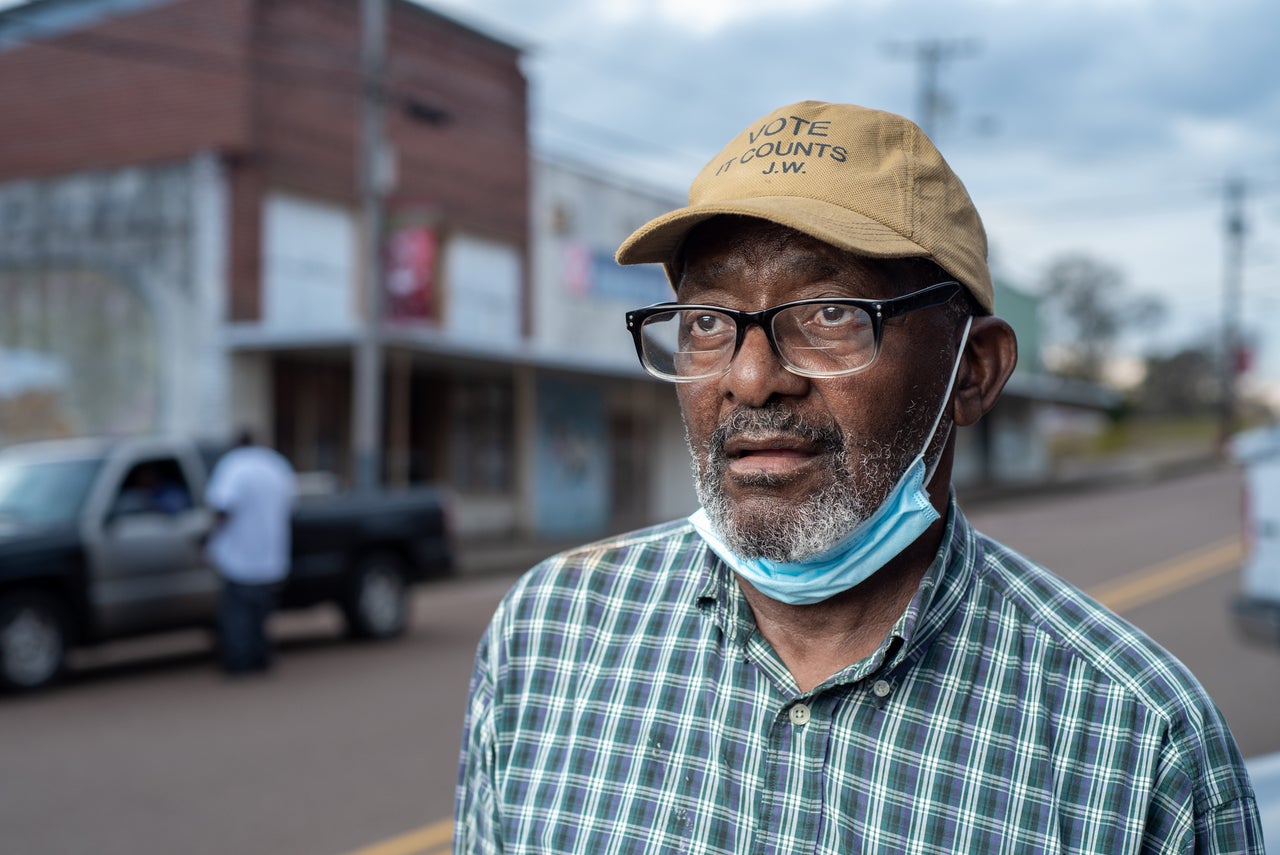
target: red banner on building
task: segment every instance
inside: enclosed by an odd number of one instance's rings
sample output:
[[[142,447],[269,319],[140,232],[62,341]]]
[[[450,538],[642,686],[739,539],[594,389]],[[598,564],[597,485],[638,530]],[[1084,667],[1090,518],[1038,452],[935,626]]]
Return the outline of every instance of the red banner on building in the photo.
[[[418,225],[401,227],[392,233],[388,240],[386,275],[386,318],[399,321],[436,321],[435,273],[438,250],[438,237],[434,228]]]

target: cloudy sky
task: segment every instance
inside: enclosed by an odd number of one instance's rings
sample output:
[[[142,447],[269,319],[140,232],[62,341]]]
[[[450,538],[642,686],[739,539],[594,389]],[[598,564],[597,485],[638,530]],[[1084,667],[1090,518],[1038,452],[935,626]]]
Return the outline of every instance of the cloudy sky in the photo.
[[[1222,318],[1224,185],[1232,177],[1245,182],[1247,225],[1242,314],[1259,348],[1258,374],[1280,386],[1280,5],[1272,0],[902,0],[557,0],[425,0],[426,4],[526,48],[536,147],[582,160],[637,181],[683,193],[696,171],[745,125],[777,106],[808,98],[848,101],[920,117],[921,45],[940,42],[947,46],[938,81],[949,108],[933,135],[975,199],[989,230],[996,274],[1010,284],[1033,290],[1051,258],[1079,250],[1122,269],[1133,292],[1159,295],[1169,306],[1170,320],[1131,346],[1173,348],[1197,336],[1218,336]]]

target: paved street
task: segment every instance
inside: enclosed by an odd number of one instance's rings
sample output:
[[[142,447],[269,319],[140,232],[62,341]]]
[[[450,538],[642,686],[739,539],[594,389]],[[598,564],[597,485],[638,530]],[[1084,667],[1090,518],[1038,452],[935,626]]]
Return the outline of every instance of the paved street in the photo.
[[[1190,667],[1223,710],[1246,757],[1280,750],[1280,728],[1273,710],[1280,708],[1280,648],[1270,649],[1241,641],[1229,616],[1229,603],[1238,591],[1241,485],[1236,471],[1220,470],[1147,485],[1062,496],[1045,496],[985,506],[969,514],[980,529],[1027,554],[1114,607]],[[1118,579],[1138,581],[1117,587]],[[1154,580],[1144,591],[1143,577]]]
[[[206,639],[196,633],[117,646],[90,656],[69,683],[41,696],[0,700],[0,728],[4,773],[0,786],[0,822],[9,852],[91,852],[106,855],[160,852],[328,855],[409,855],[445,851],[469,661],[484,623],[512,575],[446,582],[421,592],[410,637],[391,645],[351,645],[339,640],[339,621],[327,612],[285,616],[274,627],[284,646],[279,672],[263,680],[227,683],[213,669]],[[1226,605],[1237,585],[1239,478],[1226,470],[1126,488],[990,502],[970,510],[976,524],[1117,606],[1193,669],[1221,705],[1247,756],[1280,751],[1274,712],[1280,705],[1280,651],[1246,645],[1233,632]]]

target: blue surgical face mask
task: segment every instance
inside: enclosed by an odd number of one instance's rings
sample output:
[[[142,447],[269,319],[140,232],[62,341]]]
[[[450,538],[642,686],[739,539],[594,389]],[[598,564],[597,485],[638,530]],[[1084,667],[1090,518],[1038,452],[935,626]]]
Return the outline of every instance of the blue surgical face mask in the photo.
[[[878,509],[843,540],[825,553],[797,562],[777,562],[762,558],[744,558],[733,553],[715,531],[702,507],[690,517],[690,521],[712,550],[738,574],[771,599],[793,605],[805,605],[820,602],[855,587],[879,570],[921,536],[939,517],[925,488],[937,465],[926,468],[924,456],[933,439],[950,398],[971,325],[968,318],[942,402],[923,446]]]

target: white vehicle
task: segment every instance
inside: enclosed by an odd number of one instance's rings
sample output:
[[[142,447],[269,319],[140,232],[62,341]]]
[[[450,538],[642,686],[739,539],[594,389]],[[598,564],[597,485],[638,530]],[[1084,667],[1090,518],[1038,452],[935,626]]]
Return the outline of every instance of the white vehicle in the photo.
[[[1241,593],[1235,604],[1235,612],[1240,626],[1249,638],[1280,644],[1280,426],[1271,426],[1240,433],[1232,441],[1232,455],[1244,468],[1245,477],[1243,511],[1245,542],[1245,557],[1241,573]]]
[[[1246,764],[1255,793],[1263,828],[1264,841],[1280,841],[1280,752],[1249,759]]]

